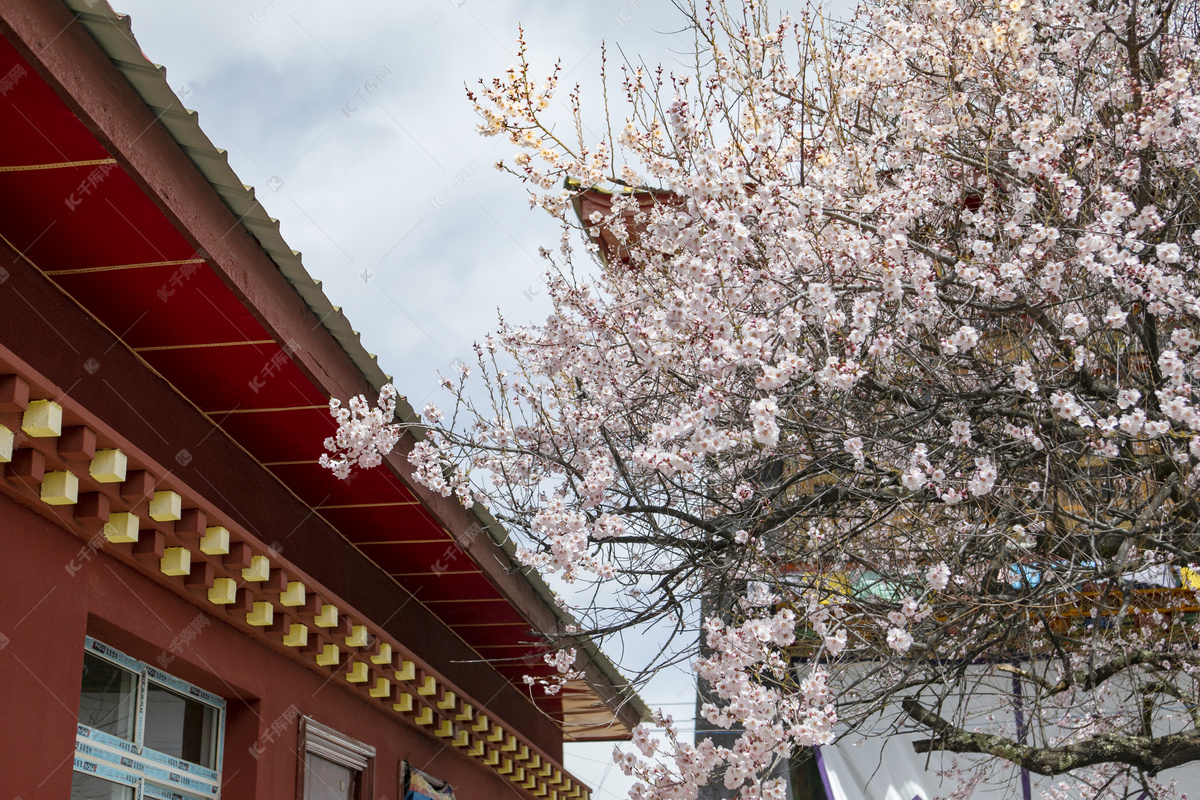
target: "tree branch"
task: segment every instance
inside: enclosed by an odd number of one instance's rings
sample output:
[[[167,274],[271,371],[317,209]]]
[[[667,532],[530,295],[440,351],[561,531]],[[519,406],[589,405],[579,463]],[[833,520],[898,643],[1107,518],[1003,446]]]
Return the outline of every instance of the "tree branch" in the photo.
[[[914,750],[919,753],[941,751],[984,754],[997,756],[1040,775],[1053,776],[1102,763],[1125,763],[1152,776],[1163,770],[1181,765],[1200,758],[1200,731],[1195,730],[1156,737],[1148,736],[1131,736],[1114,733],[1100,734],[1078,742],[1054,747],[1036,748],[996,735],[969,731],[952,724],[910,696],[902,701],[902,708],[911,718],[935,732],[934,738],[913,742]]]

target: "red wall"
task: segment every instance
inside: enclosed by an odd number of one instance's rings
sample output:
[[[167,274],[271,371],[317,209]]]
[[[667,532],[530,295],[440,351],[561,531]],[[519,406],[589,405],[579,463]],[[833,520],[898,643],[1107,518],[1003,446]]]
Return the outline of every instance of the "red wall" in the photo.
[[[272,726],[294,704],[301,713],[375,747],[372,799],[398,800],[400,760],[450,781],[461,799],[516,795],[510,782],[444,743],[423,735],[331,680],[279,654],[111,557],[90,550],[85,542],[5,496],[0,496],[0,796],[25,799],[69,797],[85,633],[158,668],[162,654],[174,655],[165,670],[228,700],[224,753],[223,798],[296,799],[298,723],[294,718],[279,735],[271,737]],[[171,642],[203,612],[210,618],[191,643],[170,654]],[[252,746],[262,753],[252,758]]]

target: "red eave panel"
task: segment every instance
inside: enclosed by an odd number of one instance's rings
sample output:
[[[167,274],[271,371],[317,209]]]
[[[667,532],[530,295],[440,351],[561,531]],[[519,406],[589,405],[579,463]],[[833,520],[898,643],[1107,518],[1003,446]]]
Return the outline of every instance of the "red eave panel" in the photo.
[[[287,485],[305,502],[320,511],[323,506],[336,506],[347,511],[358,511],[365,507],[379,508],[389,513],[402,512],[405,504],[417,505],[419,501],[385,468],[355,469],[346,480],[339,479],[329,470],[314,462],[271,464],[267,467]]]
[[[480,648],[507,647],[522,647],[527,650],[539,646],[544,647],[544,643],[534,635],[528,625],[523,625],[521,630],[514,630],[516,626],[500,625],[471,629],[462,629],[469,632],[472,640]]]
[[[7,40],[0,38],[0,75],[15,76],[15,85],[4,93],[0,109],[0,131],[4,131],[4,147],[0,159],[1,166],[70,162],[106,158],[109,154],[74,114],[60,101],[48,84],[38,77]]]
[[[113,271],[76,273],[60,262],[38,265],[60,286],[145,358],[151,358],[142,348],[173,348],[219,343],[264,341],[270,338],[255,318],[237,301],[212,270],[204,263],[170,264]]]
[[[320,513],[354,543],[367,542],[394,542],[402,544],[410,540],[421,541],[443,537],[450,542],[449,535],[419,506],[403,506],[399,507],[371,507],[347,509],[321,509]]]
[[[392,542],[355,545],[370,559],[391,574],[403,574],[429,570],[447,571],[474,570],[476,566],[449,537],[443,533],[439,539],[410,542]],[[362,531],[362,535],[369,535],[369,531]]]
[[[430,565],[424,565],[418,570],[413,569],[414,565],[399,564],[394,567],[406,571],[393,574],[397,581],[412,593],[424,601],[430,601],[444,599],[502,599],[493,584],[475,568],[473,562],[464,561],[458,563],[458,569],[449,569],[442,571],[435,571]]]
[[[528,622],[507,602],[499,599],[494,601],[480,601],[476,600],[462,601],[455,600],[443,601],[421,601],[449,626],[461,631],[465,639],[470,643],[471,637],[464,631],[469,631],[471,626],[502,624],[525,625],[528,631]]]
[[[335,432],[325,393],[302,372],[288,354],[297,343],[274,341],[254,315],[157,206],[4,38],[0,38],[0,74],[11,75],[18,65],[25,71],[0,100],[0,233],[64,291],[140,355],[143,360],[290,489],[450,627],[485,658],[513,658],[498,665],[499,671],[526,693],[522,676],[531,670],[540,676],[553,673],[541,660],[542,647],[529,637],[529,624],[393,472],[383,467],[354,471],[349,480],[339,480],[316,463],[323,451],[323,440]],[[538,706],[557,714],[559,699],[537,697]],[[61,166],[82,161],[102,161],[97,164]],[[256,473],[254,480],[272,480],[266,473]]]
[[[327,401],[294,364],[285,350],[276,343],[143,351],[139,355],[206,413],[239,412],[249,409],[259,409],[326,406]]]
[[[98,166],[46,169],[0,173],[0,191],[22,200],[6,208],[4,227],[18,237],[6,236],[33,264],[46,271],[83,269],[197,259],[197,253],[119,166],[109,164]]]
[[[325,407],[256,413],[237,413],[214,417],[214,421],[233,438],[239,442],[262,463],[315,460],[324,452],[323,439],[336,433],[336,426]]]

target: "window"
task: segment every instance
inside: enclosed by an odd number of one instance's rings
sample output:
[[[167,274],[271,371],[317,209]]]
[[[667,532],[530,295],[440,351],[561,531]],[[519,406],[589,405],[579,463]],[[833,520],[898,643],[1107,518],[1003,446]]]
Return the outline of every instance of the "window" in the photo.
[[[375,748],[343,734],[308,717],[302,717],[300,725],[300,751],[303,767],[303,800],[355,800],[369,796],[369,766],[375,755]]]
[[[85,644],[71,800],[140,800],[147,797],[162,800],[210,800],[219,796],[222,741],[225,701],[87,636]]]

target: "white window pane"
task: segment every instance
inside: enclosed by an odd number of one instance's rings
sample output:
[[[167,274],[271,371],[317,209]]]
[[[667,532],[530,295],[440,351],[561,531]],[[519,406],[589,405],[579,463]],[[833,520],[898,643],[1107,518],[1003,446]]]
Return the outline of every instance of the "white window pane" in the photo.
[[[343,765],[338,764],[311,753],[306,756],[304,790],[305,800],[349,800],[353,797],[355,781],[359,773]]]
[[[105,660],[86,653],[84,658],[79,716],[80,723],[117,737],[130,741],[134,739],[138,676]]]
[[[134,800],[134,791],[132,787],[120,785],[89,774],[73,772],[70,800]]]
[[[218,711],[212,707],[181,695],[150,682],[147,689],[146,715],[143,742],[145,746],[165,754],[207,767],[215,769],[215,737]]]

